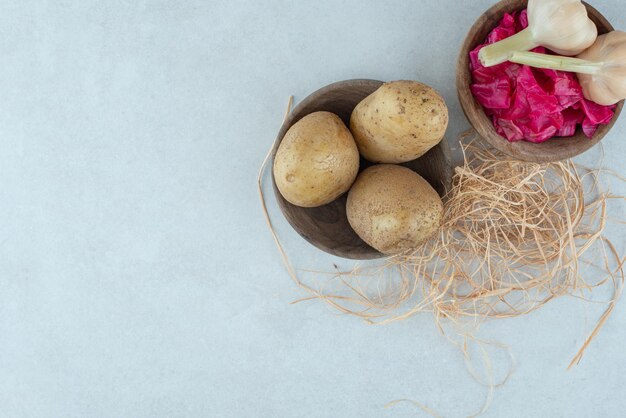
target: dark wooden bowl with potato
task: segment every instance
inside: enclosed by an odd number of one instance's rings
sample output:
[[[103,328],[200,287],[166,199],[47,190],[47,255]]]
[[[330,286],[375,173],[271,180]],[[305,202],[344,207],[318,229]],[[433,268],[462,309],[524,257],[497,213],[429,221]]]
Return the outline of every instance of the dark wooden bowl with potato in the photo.
[[[354,231],[349,224],[346,213],[347,193],[332,202],[323,206],[311,208],[296,206],[285,199],[279,191],[273,174],[272,178],[274,190],[280,209],[291,226],[304,238],[319,249],[336,256],[352,259],[374,259],[384,257],[384,255],[366,244]],[[279,132],[272,157],[273,163],[278,146],[289,129],[304,117],[317,111],[327,111],[338,115],[348,127],[351,114],[358,103],[382,86],[382,81],[360,79],[337,82],[327,86],[313,93],[296,106],[285,121]],[[433,186],[440,196],[444,195],[450,184],[452,176],[452,169],[449,147],[445,139],[421,157],[415,160],[401,164],[419,174]],[[361,158],[360,167],[361,171],[373,164]]]

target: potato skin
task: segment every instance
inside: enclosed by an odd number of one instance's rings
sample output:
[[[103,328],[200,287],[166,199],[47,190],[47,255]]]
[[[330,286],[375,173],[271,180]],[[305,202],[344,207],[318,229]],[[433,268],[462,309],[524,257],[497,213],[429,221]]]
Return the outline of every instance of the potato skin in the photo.
[[[443,139],[448,125],[448,110],[444,100],[437,91],[426,85],[415,81],[393,81],[385,84],[357,105],[351,116],[350,127],[360,152],[367,160],[378,163],[400,163],[413,160],[423,155]]]
[[[369,245],[386,255],[393,255],[417,248],[435,234],[441,225],[443,214],[443,204],[441,198],[428,182],[410,169],[400,166],[383,164],[368,168],[361,173],[349,192],[347,203],[347,214],[349,222],[356,233]]]
[[[295,124],[288,130],[277,151],[274,161],[273,169],[275,182],[282,196],[292,204],[303,207],[317,207],[331,202],[349,190],[359,171],[359,153],[352,135],[341,119],[335,114],[328,112],[316,112],[306,116]]]

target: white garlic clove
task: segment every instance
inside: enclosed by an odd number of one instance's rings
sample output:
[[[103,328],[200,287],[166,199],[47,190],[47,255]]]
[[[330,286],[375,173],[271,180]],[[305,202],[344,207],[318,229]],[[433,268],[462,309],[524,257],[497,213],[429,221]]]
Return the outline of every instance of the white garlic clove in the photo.
[[[593,44],[597,36],[597,27],[589,17],[585,5],[579,0],[528,0],[528,11],[529,27],[533,34],[533,38],[537,44],[545,47],[561,55],[572,56],[579,54]]]
[[[600,62],[603,64],[600,70],[594,74],[579,74],[578,77],[583,89],[586,98],[602,105],[612,105],[626,98],[626,32],[614,31],[607,34],[599,36],[594,44],[588,49],[577,57],[581,59],[594,62]]]

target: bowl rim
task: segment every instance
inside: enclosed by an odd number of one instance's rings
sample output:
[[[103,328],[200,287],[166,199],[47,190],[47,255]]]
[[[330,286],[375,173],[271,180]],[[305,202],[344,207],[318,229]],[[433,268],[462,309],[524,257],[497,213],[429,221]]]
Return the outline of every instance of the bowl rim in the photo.
[[[370,86],[378,88],[384,84],[384,81],[373,79],[360,78],[358,79],[351,79],[333,82],[318,89],[306,96],[303,100],[296,104],[290,112],[288,116],[284,121],[277,137],[277,142],[276,146],[278,146],[286,133],[287,129],[282,133],[283,128],[290,123],[294,125],[297,121],[294,115],[299,113],[311,103],[313,103],[328,93],[340,88],[359,86]]]
[[[483,108],[470,91],[470,83],[466,83],[467,79],[471,80],[469,53],[476,45],[471,42],[472,34],[477,32],[495,16],[501,18],[503,13],[515,10],[522,10],[527,0],[502,0],[493,5],[477,18],[467,33],[462,44],[457,60],[456,79],[457,96],[464,114],[473,129],[477,131],[480,137],[498,150],[512,157],[529,162],[547,163],[570,159],[587,151],[600,142],[608,133],[619,119],[624,105],[624,100],[620,101],[615,108],[613,117],[610,123],[599,127],[595,134],[579,147],[563,146],[556,148],[559,152],[546,150],[545,143],[533,143],[526,141],[511,142],[501,136],[496,132],[492,122],[485,113]],[[608,32],[615,30],[605,16],[592,6],[583,1],[589,12],[595,15]],[[555,137],[546,141],[554,144],[558,141],[566,141],[572,137]],[[474,113],[468,110],[480,109]],[[516,6],[517,1],[522,5]]]

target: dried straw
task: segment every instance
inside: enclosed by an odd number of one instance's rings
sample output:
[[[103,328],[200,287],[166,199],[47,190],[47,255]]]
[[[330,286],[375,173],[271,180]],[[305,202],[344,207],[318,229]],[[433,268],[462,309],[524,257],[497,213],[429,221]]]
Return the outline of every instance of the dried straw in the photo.
[[[310,295],[298,301],[321,299],[343,313],[357,316],[372,324],[386,324],[426,312],[433,313],[437,327],[468,356],[467,344],[483,321],[489,319],[509,318],[528,314],[557,298],[567,295],[590,301],[593,290],[603,286],[610,286],[613,296],[606,301],[607,309],[570,364],[578,364],[592,341],[609,318],[621,295],[625,278],[624,265],[626,259],[603,234],[607,224],[607,206],[610,201],[626,199],[601,192],[599,185],[599,170],[591,170],[568,161],[545,164],[518,161],[499,152],[479,145],[475,131],[469,131],[460,138],[464,162],[455,169],[452,188],[445,197],[444,221],[438,235],[416,251],[389,258],[378,264],[358,265],[346,272],[295,271],[273,228],[265,205],[261,181],[271,150],[259,173],[259,190],[268,224],[291,278]],[[483,384],[491,389],[488,400],[480,413],[486,410],[494,387],[500,385],[490,381]],[[452,327],[461,340],[456,340],[444,331],[444,326]],[[428,413],[433,412],[421,405],[416,404]]]

